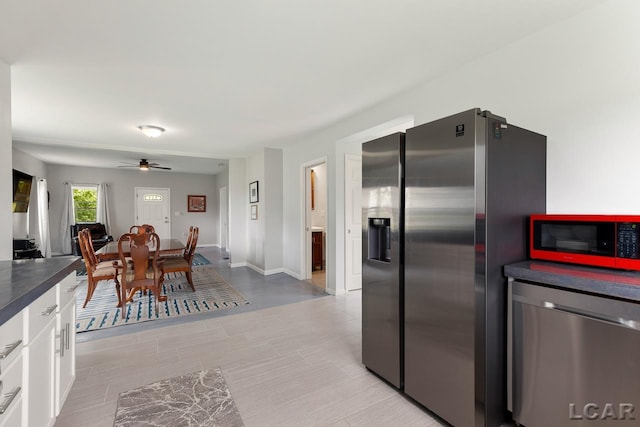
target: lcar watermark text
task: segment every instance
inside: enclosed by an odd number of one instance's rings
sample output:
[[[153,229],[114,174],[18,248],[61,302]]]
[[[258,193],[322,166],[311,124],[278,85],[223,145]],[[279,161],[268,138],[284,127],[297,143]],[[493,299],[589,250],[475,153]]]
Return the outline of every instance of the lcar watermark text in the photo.
[[[634,405],[630,403],[608,403],[602,404],[592,403],[588,403],[583,406],[576,405],[575,403],[569,403],[569,418],[573,420],[618,420],[622,421],[627,420],[635,420],[634,409],[635,411]]]

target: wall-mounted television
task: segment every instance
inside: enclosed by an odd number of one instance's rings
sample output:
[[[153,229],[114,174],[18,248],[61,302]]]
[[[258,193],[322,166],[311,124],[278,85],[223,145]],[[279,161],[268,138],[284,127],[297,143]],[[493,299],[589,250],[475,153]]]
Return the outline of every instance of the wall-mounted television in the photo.
[[[14,168],[13,173],[13,197],[12,212],[17,213],[26,213],[28,209],[32,183],[32,176],[16,170]]]

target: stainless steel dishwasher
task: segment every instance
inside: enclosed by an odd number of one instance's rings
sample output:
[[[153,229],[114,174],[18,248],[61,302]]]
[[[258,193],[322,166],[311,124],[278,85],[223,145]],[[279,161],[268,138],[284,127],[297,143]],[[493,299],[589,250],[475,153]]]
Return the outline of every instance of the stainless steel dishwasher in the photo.
[[[640,304],[623,300],[564,290],[509,279],[510,299],[508,349],[508,404],[516,423],[527,427],[640,426]]]

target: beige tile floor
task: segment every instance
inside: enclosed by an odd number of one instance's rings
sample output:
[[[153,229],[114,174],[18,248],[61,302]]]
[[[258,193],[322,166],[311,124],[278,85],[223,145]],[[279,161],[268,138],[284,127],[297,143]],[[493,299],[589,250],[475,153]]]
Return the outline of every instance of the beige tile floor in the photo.
[[[321,298],[265,309],[79,343],[77,347],[77,378],[55,426],[112,426],[119,393],[148,383],[210,367],[220,367],[246,426],[368,426],[441,426],[428,413],[367,371],[360,362],[361,292],[352,292],[347,295]]]

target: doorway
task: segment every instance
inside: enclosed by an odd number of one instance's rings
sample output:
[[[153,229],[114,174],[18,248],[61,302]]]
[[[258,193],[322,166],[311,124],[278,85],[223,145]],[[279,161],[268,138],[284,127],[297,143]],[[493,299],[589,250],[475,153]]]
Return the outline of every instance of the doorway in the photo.
[[[134,225],[148,224],[153,226],[157,234],[162,238],[171,238],[170,209],[170,189],[166,188],[151,188],[135,187],[135,214]]]
[[[304,170],[305,176],[305,229],[306,233],[305,257],[307,268],[306,277],[313,285],[326,290],[326,262],[327,244],[326,240],[327,232],[327,163],[323,161],[306,166]]]

